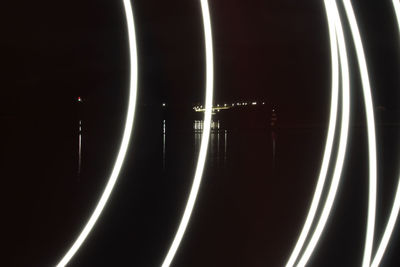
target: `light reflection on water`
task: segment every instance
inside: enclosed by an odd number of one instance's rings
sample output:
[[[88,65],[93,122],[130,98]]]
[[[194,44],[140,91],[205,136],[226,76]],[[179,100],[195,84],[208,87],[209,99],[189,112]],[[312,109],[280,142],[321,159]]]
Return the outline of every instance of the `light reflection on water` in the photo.
[[[210,136],[209,150],[208,153],[208,161],[211,166],[218,165],[226,166],[228,157],[228,136],[229,130],[223,128],[223,123],[219,121],[212,121]],[[203,120],[193,120],[193,156],[195,160],[199,152],[204,124]],[[81,175],[82,169],[82,156],[83,124],[81,118],[78,122],[78,138],[77,173],[78,179]],[[165,170],[167,163],[167,124],[166,120],[162,120],[162,169]],[[276,160],[277,135],[276,131],[272,130],[269,137],[272,150],[272,167],[275,168]]]
[[[207,162],[212,166],[226,166],[228,159],[228,136],[229,130],[223,128],[223,123],[219,121],[211,121],[211,128]],[[193,158],[196,159],[200,149],[203,127],[204,129],[204,122],[201,120],[194,120],[192,133],[193,137]],[[277,133],[272,129],[271,133],[265,137],[270,144],[272,152],[272,168],[274,168],[276,163],[277,137]],[[167,129],[165,120],[163,120],[162,125],[162,162],[163,170],[165,170],[167,161],[166,158],[166,144],[167,140],[166,135]]]
[[[277,135],[275,131],[272,131],[271,133],[272,149],[272,165],[273,169],[275,168],[276,158],[276,141]]]
[[[77,172],[79,178],[81,172],[82,154],[82,120],[79,120],[79,124],[78,139],[78,170]]]
[[[221,124],[219,120],[217,121],[212,121],[211,124],[210,140],[209,147],[209,161],[211,165],[215,164],[219,165],[221,157],[222,156],[224,165],[226,164],[227,154],[227,149],[228,141],[227,143],[228,131],[221,128]],[[196,120],[193,122],[194,144],[194,153],[198,153],[200,147],[202,132],[205,123],[201,120]],[[223,155],[221,155],[221,150],[223,151]]]
[[[163,122],[163,144],[162,142],[163,150],[163,170],[165,170],[166,156],[166,123],[164,119]]]
[[[224,165],[226,165],[227,155],[226,157],[227,153],[227,130],[224,130]]]

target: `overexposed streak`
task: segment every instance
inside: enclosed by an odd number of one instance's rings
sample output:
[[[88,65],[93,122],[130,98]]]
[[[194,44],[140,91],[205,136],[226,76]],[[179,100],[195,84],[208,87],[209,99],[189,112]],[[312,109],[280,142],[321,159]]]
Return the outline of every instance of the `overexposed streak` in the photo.
[[[130,88],[129,101],[125,127],[119,152],[110,177],[101,197],[93,213],[82,231],[72,246],[58,264],[59,267],[64,266],[67,264],[78,250],[89,234],[94,226],[105,206],[113,189],[120,172],[128,147],[133,127],[136,102],[137,88],[137,61],[136,42],[134,22],[130,0],[123,0],[128,30],[130,61]]]
[[[378,267],[382,259],[389,242],[398,217],[399,212],[400,208],[400,177],[397,188],[391,212],[383,235],[374,258],[372,259],[371,267]],[[399,0],[392,0],[398,25],[398,29],[400,30],[400,4]]]
[[[306,265],[317,244],[324,229],[334,202],[339,184],[343,167],[346,151],[348,135],[350,114],[350,98],[349,77],[348,62],[345,41],[340,16],[335,1],[329,0],[325,0],[325,4],[328,15],[334,18],[336,32],[336,36],[338,43],[340,60],[342,83],[342,114],[341,125],[337,158],[332,179],[327,198],[315,230],[302,256],[301,257],[297,266],[302,267]]]
[[[190,194],[178,229],[171,246],[161,267],[169,267],[181,242],[189,221],[198,193],[203,173],[206,158],[210,132],[213,95],[213,62],[212,39],[212,33],[209,9],[207,0],[200,0],[203,20],[205,40],[206,60],[206,97],[205,106],[204,125],[203,132],[198,160],[194,178]]]
[[[387,224],[382,238],[374,258],[373,258],[372,262],[370,266],[373,267],[378,267],[382,259],[393,232],[394,227],[396,223],[396,221],[398,217],[400,206],[400,178],[397,187],[395,199],[393,204],[389,219]]]
[[[317,184],[311,204],[306,220],[298,240],[292,253],[285,267],[292,267],[297,259],[308,235],[312,224],[315,218],[316,212],[319,205],[322,193],[326,179],[331,156],[337,121],[338,98],[339,90],[339,71],[338,54],[334,18],[331,11],[325,1],[325,6],[329,31],[331,58],[331,99],[330,117],[329,122],[328,131],[324,153],[320,171]]]
[[[343,0],[347,17],[349,21],[353,39],[355,45],[358,63],[361,77],[366,114],[367,122],[368,143],[369,153],[369,194],[368,209],[367,228],[363,260],[362,267],[369,267],[370,265],[373,244],[375,223],[376,209],[377,166],[376,151],[376,147],[375,126],[373,106],[371,91],[367,66],[362,43],[354,12],[350,0]]]
[[[392,1],[394,8],[397,21],[398,25],[398,29],[400,30],[400,1],[398,0],[392,0]]]

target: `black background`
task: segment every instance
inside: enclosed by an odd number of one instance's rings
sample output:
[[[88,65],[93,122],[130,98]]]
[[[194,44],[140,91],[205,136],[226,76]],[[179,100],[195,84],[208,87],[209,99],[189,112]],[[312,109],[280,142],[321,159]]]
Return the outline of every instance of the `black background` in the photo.
[[[0,90],[2,195],[4,266],[48,266],[56,264],[78,233],[101,193],[117,153],[127,105],[129,63],[126,25],[121,1],[22,1],[2,4],[0,20],[1,86]],[[117,187],[103,215],[81,250],[73,259],[73,266],[153,266],[161,263],[176,228],[190,184],[194,163],[178,151],[167,175],[150,163],[160,158],[158,150],[161,140],[148,121],[159,125],[162,101],[174,108],[173,118],[179,121],[193,105],[204,101],[204,44],[199,1],[192,0],[157,1],[147,0],[132,2],[135,19],[139,67],[138,108],[131,146]],[[262,99],[278,107],[280,119],[287,123],[325,125],[329,116],[330,64],[329,41],[323,2],[286,0],[266,1],[210,0],[210,8],[213,31],[215,75],[214,103]],[[376,109],[379,179],[376,235],[380,236],[388,214],[398,176],[399,143],[398,139],[399,105],[399,35],[390,0],[380,1],[353,1],[364,45]],[[365,224],[367,179],[363,102],[351,35],[346,32],[352,72],[352,133],[349,157],[345,165],[346,180],[329,229],[310,266],[357,266],[361,259]],[[292,206],[292,210],[280,213],[279,222],[287,232],[282,234],[274,252],[274,244],[257,247],[265,250],[265,259],[255,260],[250,248],[238,256],[243,246],[231,244],[247,233],[247,228],[234,229],[218,238],[218,231],[214,229],[218,242],[209,253],[201,232],[212,228],[212,220],[223,220],[224,213],[208,213],[200,208],[208,220],[195,223],[187,233],[200,243],[183,244],[177,255],[175,266],[282,266],[289,255],[304,218],[320,162],[319,157],[311,157],[306,170],[312,177],[304,183],[295,182],[301,201]],[[83,119],[86,152],[82,179],[76,178],[75,158],[76,124],[78,119]],[[381,266],[398,266],[399,260],[396,254],[399,244],[397,231]],[[294,175],[302,170],[303,162],[295,163],[289,158],[284,158],[292,167],[288,175]],[[269,195],[267,199],[283,210],[291,203],[282,203],[277,195]],[[324,135],[319,135],[311,145],[319,152],[324,142]],[[257,190],[249,183],[243,187],[243,195],[249,197]],[[242,151],[238,147],[236,163],[248,166],[239,156]],[[236,209],[225,205],[221,210],[231,210],[226,214],[237,213]],[[190,140],[184,138],[173,142],[189,145]],[[76,102],[77,96],[84,98],[84,106]],[[204,199],[218,194],[212,192],[203,194]],[[164,177],[176,177],[172,184]],[[254,207],[254,213],[263,212]],[[209,177],[220,175],[210,172]]]

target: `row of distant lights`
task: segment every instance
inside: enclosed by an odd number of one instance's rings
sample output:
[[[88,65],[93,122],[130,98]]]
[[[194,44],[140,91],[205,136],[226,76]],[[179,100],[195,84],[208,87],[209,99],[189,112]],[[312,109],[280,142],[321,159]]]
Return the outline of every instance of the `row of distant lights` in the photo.
[[[241,106],[254,105],[258,105],[258,103],[256,102],[236,102],[238,103],[226,104],[226,103],[222,105],[218,104],[217,103],[216,107],[228,107]],[[203,106],[201,105],[199,106],[194,106],[193,109],[195,110],[199,110],[203,109]],[[265,105],[265,102],[263,102],[259,105]],[[165,103],[163,103],[163,107],[165,107]]]
[[[63,267],[68,264],[92,230],[104,208],[110,196],[119,175],[127,150],[133,126],[136,102],[137,86],[137,63],[136,40],[134,22],[131,4],[130,0],[123,0],[125,13],[127,22],[130,52],[130,92],[128,109],[125,127],[120,149],[113,170],[102,195],[95,209],[78,237],[70,248],[57,265],[57,267]],[[207,0],[200,0],[202,12],[205,38],[206,58],[206,92],[205,111],[203,127],[203,132],[198,160],[192,186],[181,221],[178,228],[173,241],[163,262],[161,267],[169,267],[179,247],[187,227],[198,193],[203,173],[206,158],[211,125],[213,85],[213,61],[211,24]],[[236,103],[237,106],[248,105],[248,102]],[[82,102],[81,97],[77,97],[77,101]],[[257,102],[251,102],[251,105],[257,105]],[[162,107],[166,107],[166,103],[162,103]],[[223,105],[228,108],[228,103]],[[164,122],[164,134],[165,132],[165,120]],[[262,101],[262,106],[266,103]]]

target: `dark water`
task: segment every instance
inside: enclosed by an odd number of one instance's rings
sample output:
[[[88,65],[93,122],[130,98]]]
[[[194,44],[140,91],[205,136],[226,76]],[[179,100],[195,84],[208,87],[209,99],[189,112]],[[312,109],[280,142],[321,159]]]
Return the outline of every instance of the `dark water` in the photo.
[[[207,161],[197,202],[187,231],[172,266],[283,266],[296,241],[310,203],[322,158],[326,132],[325,127],[285,127],[257,129],[225,129],[223,120],[219,128],[211,132]],[[119,143],[120,132],[97,128],[82,120],[82,131],[79,133],[79,120],[71,120],[71,124],[56,126],[54,134],[63,140],[47,137],[43,131],[35,137],[35,146],[26,140],[24,145],[10,146],[6,170],[8,176],[6,196],[6,239],[10,253],[6,258],[7,266],[49,266],[55,264],[74,240],[96,204],[111,171]],[[71,266],[160,266],[180,222],[194,174],[201,138],[201,131],[169,126],[167,120],[156,123],[138,119],[121,174],[110,200],[92,233],[73,259]],[[309,266],[354,266],[360,264],[362,256],[366,214],[367,166],[366,133],[364,127],[352,127],[344,173],[337,200],[325,232]],[[399,128],[392,126],[378,126],[378,139],[380,171],[378,214],[376,232],[380,235],[387,217],[397,181],[398,170],[396,164]],[[396,231],[382,266],[398,266],[399,260],[396,251],[399,245],[398,231]],[[81,132],[81,168],[79,174],[79,136]],[[62,134],[69,127],[76,129],[72,135]],[[8,140],[16,140],[15,135]],[[17,154],[25,150],[25,155]]]

